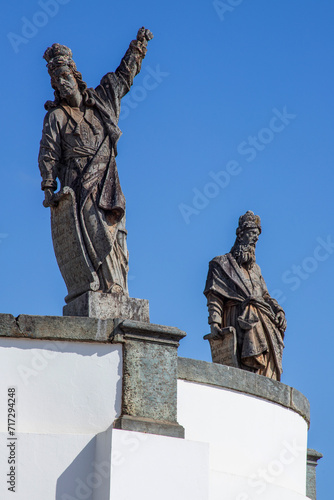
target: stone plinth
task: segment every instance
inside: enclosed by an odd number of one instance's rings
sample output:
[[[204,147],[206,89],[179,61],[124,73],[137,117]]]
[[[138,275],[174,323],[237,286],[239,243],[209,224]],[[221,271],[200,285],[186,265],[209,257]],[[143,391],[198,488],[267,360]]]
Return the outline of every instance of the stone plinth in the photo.
[[[123,400],[121,417],[115,421],[114,428],[178,437],[184,437],[184,429],[177,422],[177,350],[180,340],[186,335],[180,329],[139,322],[126,320],[121,322],[116,329],[112,342],[123,344]]]
[[[88,317],[102,319],[116,318],[127,319],[145,322],[149,322],[149,300],[131,298],[124,295],[93,292],[89,291],[81,295],[64,306],[63,311],[63,316],[75,316]]]

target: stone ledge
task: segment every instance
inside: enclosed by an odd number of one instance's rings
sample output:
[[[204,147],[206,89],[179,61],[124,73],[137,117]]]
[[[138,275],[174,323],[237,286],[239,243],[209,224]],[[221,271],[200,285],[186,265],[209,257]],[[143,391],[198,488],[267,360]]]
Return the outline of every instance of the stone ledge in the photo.
[[[126,416],[122,416],[115,420],[113,426],[115,429],[119,429],[138,432],[160,435],[171,437],[180,438],[184,438],[185,431],[183,427],[177,423],[173,423],[161,421],[146,418],[138,417]]]
[[[313,449],[309,448],[308,447],[307,454],[307,463],[310,465],[317,466],[317,462],[322,458],[323,458],[323,454]]]
[[[8,314],[0,314],[0,337],[25,338],[33,339],[52,340],[80,341],[87,342],[109,342],[114,329],[114,320],[99,320],[91,318],[51,316],[43,316],[21,315],[16,318]]]
[[[273,402],[290,409],[303,417],[310,427],[310,404],[306,397],[301,393],[295,389],[279,382],[270,379],[263,376],[228,366],[202,361],[185,358],[178,358],[178,378],[183,380],[212,385],[240,392]]]
[[[159,343],[161,341],[165,344],[178,345],[178,342],[187,334],[177,328],[132,320],[112,319],[103,320],[94,318],[66,316],[49,316],[19,315],[16,319],[13,315],[7,314],[0,314],[0,337],[25,338],[47,340],[58,340],[92,342],[123,342],[126,340],[145,340],[149,342],[155,342]]]
[[[115,320],[115,329],[114,336],[112,340],[114,342],[123,342],[127,340],[140,340],[150,342],[174,345],[178,347],[180,340],[186,336],[186,333],[175,327],[172,327],[144,322],[129,320]]]

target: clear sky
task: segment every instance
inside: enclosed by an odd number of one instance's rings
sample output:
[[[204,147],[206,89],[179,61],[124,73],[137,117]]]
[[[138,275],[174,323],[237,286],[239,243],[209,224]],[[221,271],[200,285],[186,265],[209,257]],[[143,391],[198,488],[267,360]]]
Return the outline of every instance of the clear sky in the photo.
[[[320,500],[331,499],[334,462],[333,413],[334,409],[333,364],[334,339],[332,322],[334,259],[333,193],[334,180],[333,43],[334,4],[332,0],[312,1],[225,0],[226,8],[210,0],[129,1],[124,2],[73,0],[18,0],[2,4],[1,42],[1,141],[2,145],[0,242],[1,312],[15,314],[61,315],[66,290],[53,253],[48,209],[43,208],[37,159],[45,101],[54,97],[42,54],[55,41],[71,47],[77,65],[89,87],[95,87],[106,72],[115,70],[139,27],[149,27],[155,35],[131,92],[123,101],[120,123],[123,134],[119,142],[117,163],[123,191],[127,200],[128,245],[130,253],[130,296],[149,299],[151,322],[179,327],[188,333],[179,350],[179,355],[210,361],[209,345],[201,338],[208,333],[206,301],[202,294],[209,262],[214,256],[228,252],[234,241],[238,217],[249,209],[261,216],[263,231],[257,246],[257,259],[269,289],[285,309],[288,323],[283,361],[283,382],[303,392],[310,399],[312,420],[308,445],[325,454],[318,467],[318,496]]]

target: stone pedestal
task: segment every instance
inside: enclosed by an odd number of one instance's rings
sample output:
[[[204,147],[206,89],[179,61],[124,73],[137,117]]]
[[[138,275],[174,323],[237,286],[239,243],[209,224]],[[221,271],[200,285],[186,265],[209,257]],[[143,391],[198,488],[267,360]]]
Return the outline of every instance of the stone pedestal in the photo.
[[[122,414],[114,423],[115,428],[126,430],[130,430],[183,438],[185,429],[177,423],[177,349],[180,341],[186,334],[177,328],[163,326],[128,320],[123,320],[115,330],[112,342],[123,344],[123,391]]]
[[[307,491],[306,493],[308,498],[313,499],[311,500],[316,500],[316,469],[317,463],[323,456],[322,454],[313,449],[308,449],[307,452]]]
[[[102,293],[89,291],[81,295],[64,306],[63,311],[63,316],[73,316],[90,317],[105,320],[103,319],[116,318],[127,319],[145,322],[149,322],[149,300],[131,298],[124,295],[107,293]]]

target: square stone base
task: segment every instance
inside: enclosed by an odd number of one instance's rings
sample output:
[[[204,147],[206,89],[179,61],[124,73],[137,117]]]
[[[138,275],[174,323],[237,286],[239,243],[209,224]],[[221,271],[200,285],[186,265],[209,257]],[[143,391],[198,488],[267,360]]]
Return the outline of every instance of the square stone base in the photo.
[[[114,318],[126,319],[144,322],[149,322],[149,300],[131,298],[123,295],[102,293],[89,291],[76,298],[63,307],[63,316],[78,316],[95,318],[105,320],[105,319]]]

